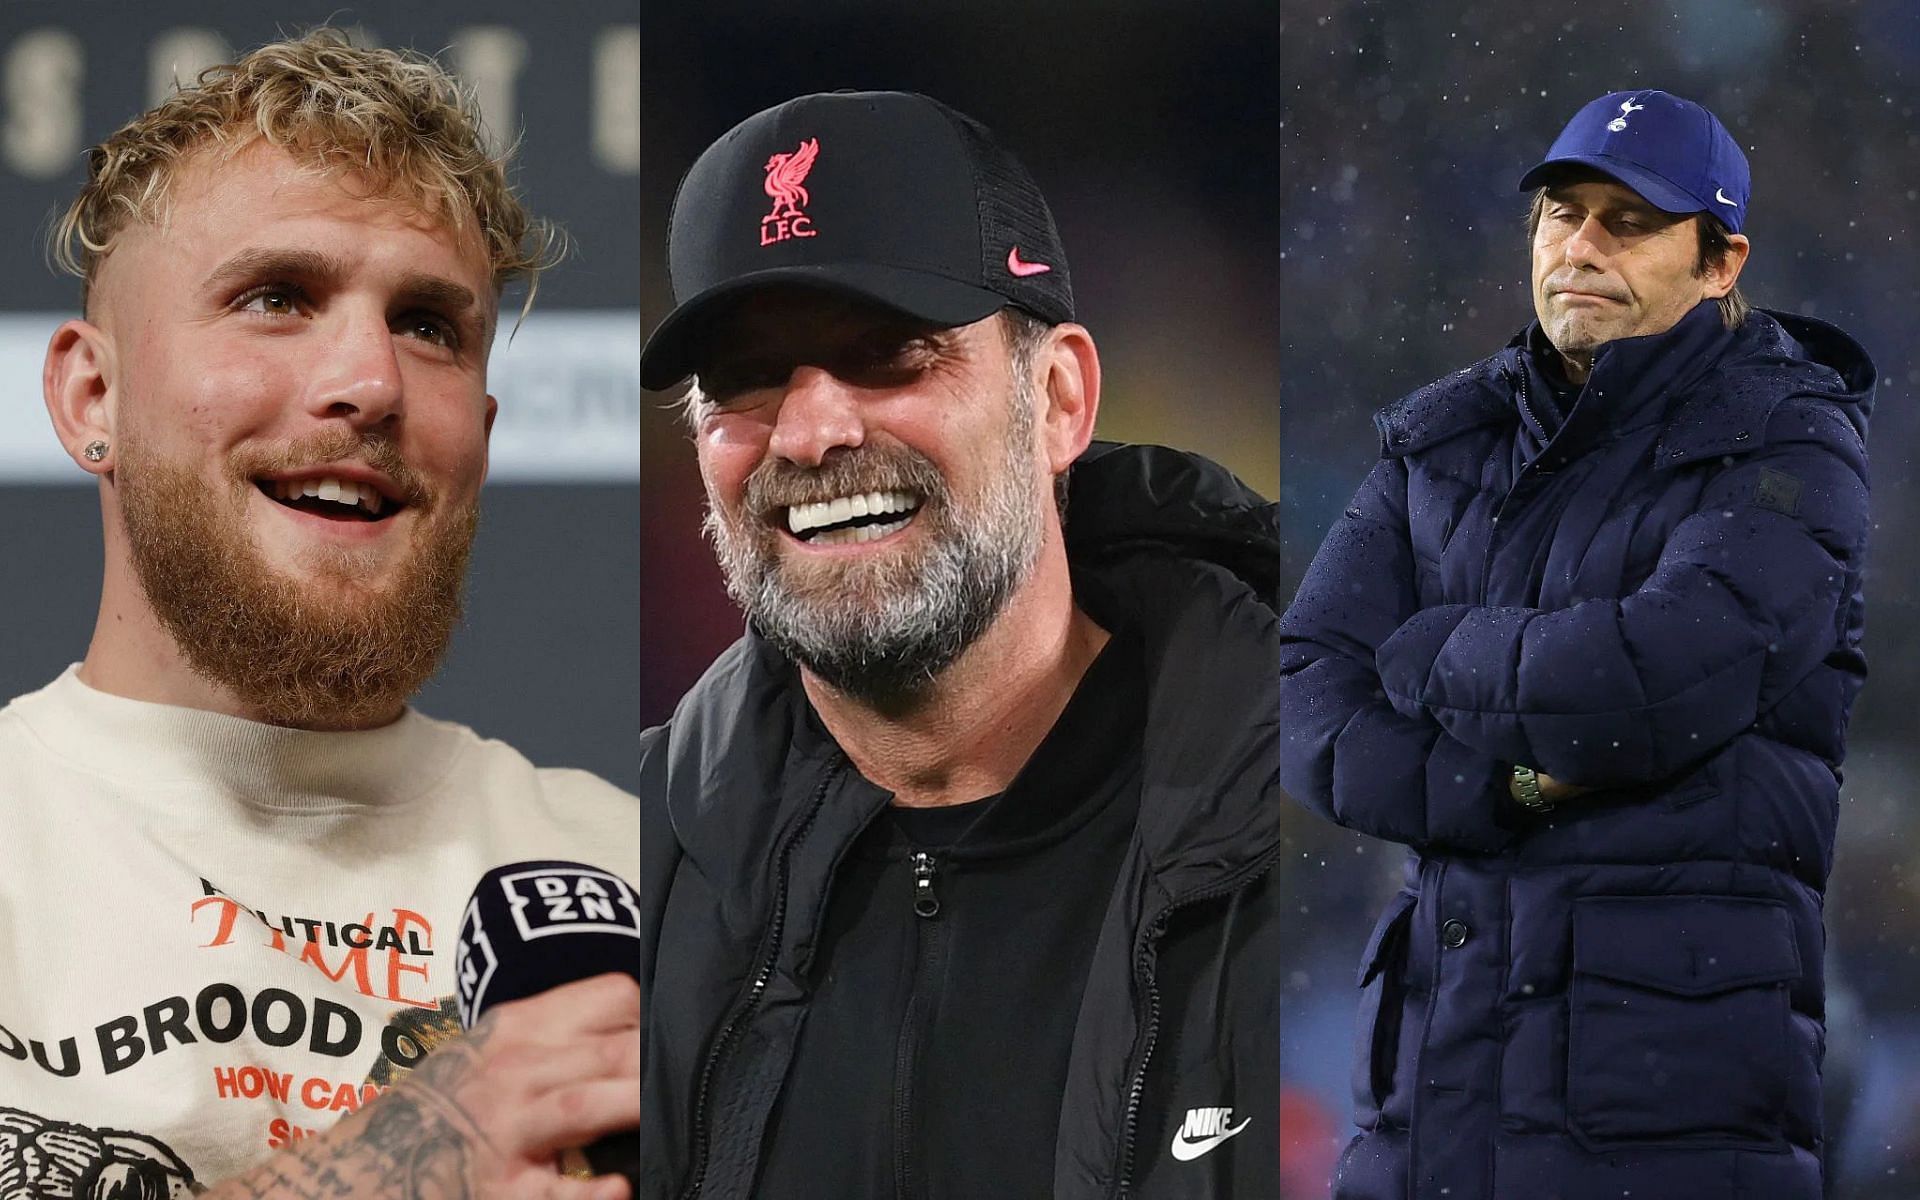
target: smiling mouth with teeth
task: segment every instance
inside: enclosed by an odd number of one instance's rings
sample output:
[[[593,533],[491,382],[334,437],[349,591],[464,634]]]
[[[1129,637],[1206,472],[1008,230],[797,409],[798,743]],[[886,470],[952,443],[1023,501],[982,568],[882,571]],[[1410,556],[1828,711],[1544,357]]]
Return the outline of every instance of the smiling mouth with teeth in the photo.
[[[877,540],[904,528],[919,510],[922,500],[913,493],[886,491],[839,497],[831,500],[789,506],[785,511],[787,528],[794,537],[813,545],[857,544]]]
[[[294,480],[257,480],[256,484],[261,492],[285,507],[334,520],[372,522],[387,519],[406,506],[401,502],[389,500],[370,485],[328,477]]]

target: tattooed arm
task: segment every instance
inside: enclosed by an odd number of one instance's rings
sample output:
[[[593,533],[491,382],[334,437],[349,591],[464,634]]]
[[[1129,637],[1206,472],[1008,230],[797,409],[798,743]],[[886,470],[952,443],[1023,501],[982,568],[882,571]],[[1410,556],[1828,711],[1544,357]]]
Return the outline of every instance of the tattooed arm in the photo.
[[[556,1162],[560,1152],[637,1125],[639,1118],[639,990],[625,974],[583,980],[489,1012],[471,1032],[436,1049],[400,1086],[326,1133],[212,1189],[209,1200],[628,1200],[628,1182],[617,1174],[586,1180],[563,1177]]]

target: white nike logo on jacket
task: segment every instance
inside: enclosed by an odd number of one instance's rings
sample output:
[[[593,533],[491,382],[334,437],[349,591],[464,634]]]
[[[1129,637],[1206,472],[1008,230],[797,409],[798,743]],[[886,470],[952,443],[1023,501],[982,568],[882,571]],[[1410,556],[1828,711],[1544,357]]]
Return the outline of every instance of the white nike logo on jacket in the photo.
[[[1174,1158],[1179,1161],[1190,1161],[1198,1158],[1244,1130],[1251,1122],[1251,1118],[1245,1118],[1237,1125],[1231,1125],[1232,1107],[1203,1107],[1189,1109],[1181,1129],[1176,1132],[1171,1148]]]

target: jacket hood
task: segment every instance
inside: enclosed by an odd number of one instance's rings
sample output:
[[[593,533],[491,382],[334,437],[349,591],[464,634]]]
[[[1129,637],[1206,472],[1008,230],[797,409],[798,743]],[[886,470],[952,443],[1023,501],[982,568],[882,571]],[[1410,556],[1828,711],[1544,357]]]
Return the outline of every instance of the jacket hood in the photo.
[[[1660,465],[1670,466],[1751,449],[1772,410],[1789,397],[1817,399],[1834,405],[1864,439],[1877,375],[1870,357],[1856,340],[1830,323],[1790,313],[1756,309],[1739,328],[1728,333],[1715,327],[1717,308],[1704,302],[1669,332],[1609,343],[1598,352],[1589,384],[1603,387],[1620,380],[1623,392],[1687,396],[1673,411],[1653,410],[1668,423],[1658,450]],[[1510,380],[1526,370],[1521,360],[1536,326],[1528,326],[1497,354],[1419,389],[1375,414],[1384,458],[1414,453],[1472,429],[1515,421]]]
[[[1148,685],[1139,841],[1163,888],[1175,895],[1260,861],[1280,840],[1278,645],[1280,543],[1278,509],[1209,459],[1161,447],[1096,443],[1073,467],[1065,537],[1082,602],[1096,618],[1137,629],[1144,639]]]
[[[1076,462],[1072,471],[1065,536],[1070,558],[1078,565],[1138,552],[1156,553],[1227,569],[1271,603],[1278,599],[1280,558],[1277,504],[1262,498],[1224,468],[1197,455],[1158,446],[1095,442]]]
[[[1148,709],[1142,748],[1143,792],[1140,843],[1168,891],[1180,891],[1188,872],[1209,876],[1247,864],[1279,842],[1277,678],[1271,662],[1278,621],[1279,555],[1278,510],[1216,464],[1169,448],[1096,443],[1076,463],[1070,477],[1066,538],[1078,596],[1096,619],[1139,631],[1145,651]],[[824,778],[835,752],[820,739],[792,663],[751,631],[721,656],[681,701],[666,731],[668,810],[682,847],[711,877],[758,873],[807,806],[806,789],[786,785],[797,776]]]

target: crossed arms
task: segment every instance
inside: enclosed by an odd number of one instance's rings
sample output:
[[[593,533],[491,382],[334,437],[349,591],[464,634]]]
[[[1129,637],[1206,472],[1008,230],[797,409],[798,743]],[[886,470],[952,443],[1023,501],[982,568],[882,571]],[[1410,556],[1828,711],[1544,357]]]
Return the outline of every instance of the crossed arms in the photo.
[[[1281,624],[1282,784],[1320,814],[1363,832],[1417,846],[1490,853],[1508,844],[1520,827],[1504,800],[1511,766],[1524,763],[1556,779],[1593,788],[1652,783],[1676,775],[1721,748],[1782,700],[1835,650],[1864,549],[1867,521],[1865,450],[1849,424],[1828,406],[1810,401],[1782,403],[1760,448],[1709,479],[1696,509],[1673,529],[1649,578],[1623,597],[1591,599],[1560,609],[1451,604],[1419,608],[1407,502],[1407,463],[1383,459],[1326,538]],[[1803,483],[1793,514],[1755,503],[1764,471],[1786,473]]]

